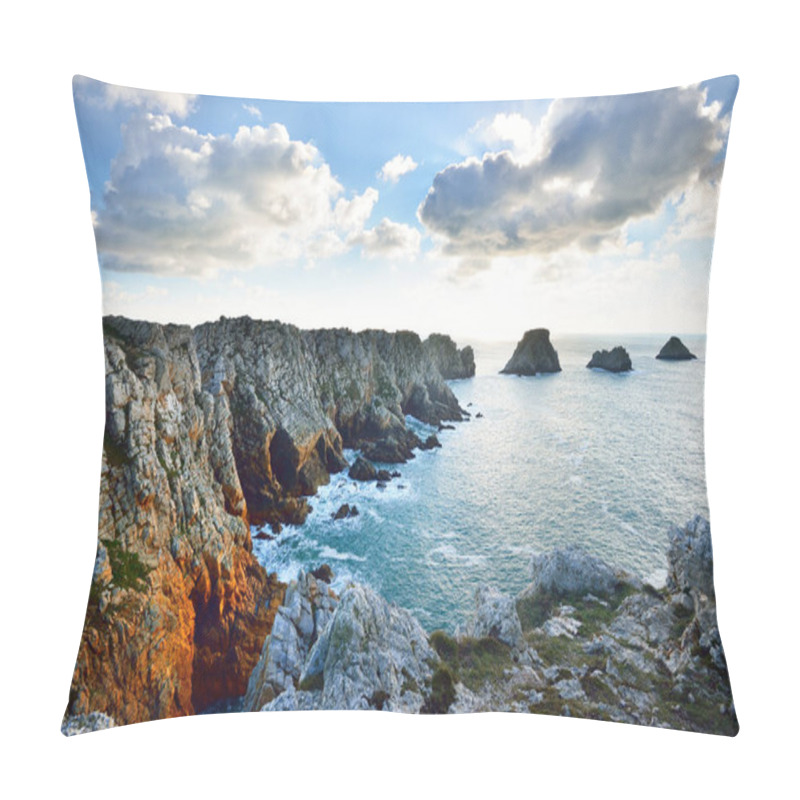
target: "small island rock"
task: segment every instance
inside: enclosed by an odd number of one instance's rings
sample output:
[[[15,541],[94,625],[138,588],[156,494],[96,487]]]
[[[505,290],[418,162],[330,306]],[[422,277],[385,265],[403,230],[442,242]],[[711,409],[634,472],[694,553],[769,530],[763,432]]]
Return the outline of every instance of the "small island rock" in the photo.
[[[333,520],[339,520],[354,517],[360,515],[356,505],[351,506],[347,503],[343,503],[336,512],[331,515]]]
[[[695,355],[691,353],[678,337],[672,336],[661,349],[656,358],[663,360],[685,360],[696,359]]]
[[[513,355],[500,374],[510,374],[531,376],[541,373],[555,373],[561,371],[558,356],[549,339],[549,331],[545,329],[534,329],[526,332],[516,348]]]
[[[587,368],[597,368],[616,373],[630,371],[632,370],[632,363],[629,355],[625,348],[618,346],[609,351],[605,350],[599,350],[594,352],[590,361],[587,365]]]

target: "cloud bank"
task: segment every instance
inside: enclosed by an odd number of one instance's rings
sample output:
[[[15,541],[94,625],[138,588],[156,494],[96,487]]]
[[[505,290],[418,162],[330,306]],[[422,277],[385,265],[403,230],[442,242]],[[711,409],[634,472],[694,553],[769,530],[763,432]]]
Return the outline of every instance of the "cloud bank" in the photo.
[[[364,233],[364,227],[379,196],[373,188],[346,199],[343,188],[312,144],[291,139],[283,124],[241,126],[234,136],[203,134],[187,126],[176,125],[168,114],[138,112],[122,127],[122,147],[112,165],[110,178],[95,217],[95,232],[103,269],[178,275],[212,275],[221,269],[239,269],[294,258],[320,259],[343,252]],[[379,233],[364,240],[365,247],[379,247]]]

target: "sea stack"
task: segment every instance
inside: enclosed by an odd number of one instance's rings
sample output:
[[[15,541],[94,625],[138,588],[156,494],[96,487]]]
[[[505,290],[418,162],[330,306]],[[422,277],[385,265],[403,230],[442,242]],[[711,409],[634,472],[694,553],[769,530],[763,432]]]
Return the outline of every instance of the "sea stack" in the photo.
[[[632,370],[632,363],[629,355],[625,348],[621,346],[616,346],[611,351],[603,350],[595,351],[590,361],[587,365],[587,368],[596,368],[617,373],[624,372]]]
[[[513,355],[500,374],[510,374],[530,376],[542,373],[553,373],[561,371],[558,356],[549,339],[549,331],[545,329],[534,329],[526,332],[516,348]]]
[[[678,337],[672,336],[662,348],[656,358],[663,360],[685,360],[696,359],[695,355],[691,353]]]

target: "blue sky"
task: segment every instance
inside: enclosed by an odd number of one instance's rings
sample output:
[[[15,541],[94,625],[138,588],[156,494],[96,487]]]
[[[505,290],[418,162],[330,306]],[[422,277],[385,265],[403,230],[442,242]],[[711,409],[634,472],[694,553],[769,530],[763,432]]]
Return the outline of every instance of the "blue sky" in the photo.
[[[713,230],[731,107],[739,81],[726,77],[697,86],[627,96],[549,101],[402,104],[298,103],[147,92],[76,78],[74,89],[104,288],[104,311],[165,322],[196,323],[223,315],[282,319],[304,327],[403,328],[473,339],[516,339],[526,329],[543,325],[556,332],[698,332],[704,329]]]

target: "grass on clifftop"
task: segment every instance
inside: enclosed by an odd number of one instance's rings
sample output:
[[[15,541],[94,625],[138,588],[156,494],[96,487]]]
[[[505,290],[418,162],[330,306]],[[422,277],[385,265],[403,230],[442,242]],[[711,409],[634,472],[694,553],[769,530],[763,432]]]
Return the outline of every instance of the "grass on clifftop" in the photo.
[[[503,678],[505,670],[513,666],[510,646],[493,638],[467,638],[456,640],[443,631],[434,631],[430,637],[430,644],[450,671],[456,682],[461,681],[469,690],[477,691],[488,681],[495,682]]]
[[[517,600],[517,609],[523,632],[528,632],[542,626],[547,619],[557,612],[558,607],[563,604],[571,605],[576,611],[571,615],[582,623],[580,635],[590,638],[604,626],[611,622],[623,600],[637,591],[629,584],[621,584],[613,595],[602,598],[602,603],[579,596],[564,596],[542,593],[522,598]]]

